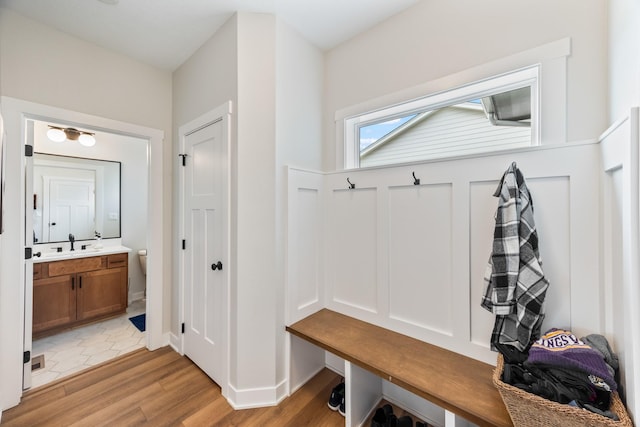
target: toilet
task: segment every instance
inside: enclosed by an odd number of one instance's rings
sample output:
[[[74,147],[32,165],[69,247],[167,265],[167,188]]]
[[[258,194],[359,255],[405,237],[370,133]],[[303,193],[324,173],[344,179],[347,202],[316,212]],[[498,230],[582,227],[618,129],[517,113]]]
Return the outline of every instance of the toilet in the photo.
[[[147,251],[146,249],[142,249],[138,251],[138,255],[140,266],[144,275],[146,276],[146,271],[147,255]]]
[[[138,257],[140,266],[144,276],[145,276],[145,284],[143,301],[146,301],[146,275],[147,255],[147,251],[146,249],[142,249],[138,251]]]

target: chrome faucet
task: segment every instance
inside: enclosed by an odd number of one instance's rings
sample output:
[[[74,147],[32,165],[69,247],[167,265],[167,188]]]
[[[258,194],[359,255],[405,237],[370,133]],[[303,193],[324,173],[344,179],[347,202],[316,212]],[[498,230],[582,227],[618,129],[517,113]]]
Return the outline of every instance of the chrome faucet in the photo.
[[[70,252],[75,250],[74,247],[75,238],[73,234],[70,233],[69,236],[69,240],[71,244]]]

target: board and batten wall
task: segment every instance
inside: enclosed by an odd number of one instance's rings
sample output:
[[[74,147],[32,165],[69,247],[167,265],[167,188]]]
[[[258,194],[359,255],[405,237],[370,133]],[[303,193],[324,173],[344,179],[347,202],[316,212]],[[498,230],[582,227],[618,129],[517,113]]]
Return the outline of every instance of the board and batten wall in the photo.
[[[615,130],[602,142],[546,146],[469,158],[323,174],[291,168],[289,172],[287,319],[289,324],[325,307],[495,365],[496,354],[489,349],[494,316],[480,307],[484,274],[491,251],[497,199],[493,195],[506,168],[515,161],[523,173],[532,196],[544,271],[550,283],[542,332],[552,327],[568,328],[579,336],[600,332],[608,338],[625,363],[625,379],[630,399],[636,399],[633,373],[638,354],[629,334],[639,329],[631,303],[637,300],[637,290],[631,289],[631,268],[637,269],[637,259],[627,257],[618,262],[628,227],[629,170],[637,170],[637,164],[628,164],[629,155],[618,155],[605,170],[603,162],[608,152],[627,153],[631,136],[628,130]],[[319,356],[313,347],[292,339],[290,389],[296,389],[320,365],[334,363]],[[413,174],[421,181],[414,186]],[[607,204],[603,195],[616,202]]]

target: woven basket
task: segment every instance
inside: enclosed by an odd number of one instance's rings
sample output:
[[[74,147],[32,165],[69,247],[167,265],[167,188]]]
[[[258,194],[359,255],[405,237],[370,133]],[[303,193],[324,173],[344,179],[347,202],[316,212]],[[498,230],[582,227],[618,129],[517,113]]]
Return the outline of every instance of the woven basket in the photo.
[[[503,356],[499,353],[497,364],[493,376],[493,382],[497,388],[503,400],[515,427],[614,427],[633,427],[633,423],[629,417],[616,391],[612,394],[611,409],[619,418],[618,422],[590,411],[555,402],[527,392],[511,385],[504,383],[501,379],[504,366]]]

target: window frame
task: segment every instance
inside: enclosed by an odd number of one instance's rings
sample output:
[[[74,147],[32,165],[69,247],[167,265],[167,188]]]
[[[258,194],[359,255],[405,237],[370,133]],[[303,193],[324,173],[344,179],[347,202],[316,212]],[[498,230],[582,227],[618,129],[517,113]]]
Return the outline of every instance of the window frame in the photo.
[[[540,63],[529,66],[434,93],[350,116],[343,118],[344,132],[344,169],[355,169],[360,168],[360,147],[359,134],[360,128],[379,122],[430,110],[435,110],[479,98],[524,87],[531,87],[531,140],[527,147],[540,145]],[[438,160],[461,157],[453,153],[451,156],[437,157]],[[488,150],[477,154],[482,154],[502,151],[511,147],[507,147],[500,150]],[[408,158],[406,163],[412,162]]]

